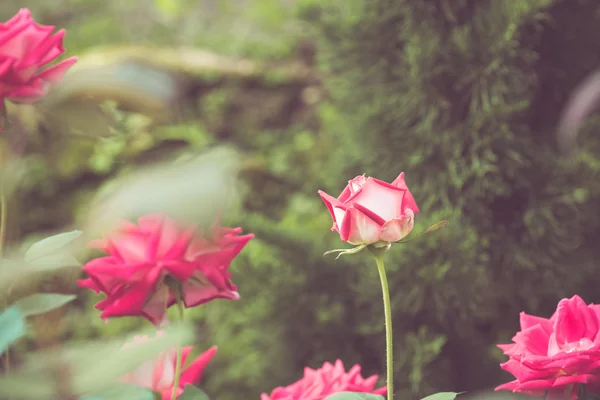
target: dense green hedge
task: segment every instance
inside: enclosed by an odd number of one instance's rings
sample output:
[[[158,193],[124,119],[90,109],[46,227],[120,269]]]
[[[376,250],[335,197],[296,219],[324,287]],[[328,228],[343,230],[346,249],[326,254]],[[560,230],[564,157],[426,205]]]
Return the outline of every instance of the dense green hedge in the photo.
[[[396,333],[397,341],[407,340],[406,346],[398,346],[396,356],[405,361],[397,375],[404,388],[416,394],[437,390],[472,390],[491,386],[509,377],[498,371],[499,352],[493,344],[509,341],[518,324],[518,311],[548,314],[561,297],[579,293],[589,301],[600,301],[595,278],[599,251],[597,244],[600,187],[597,137],[586,135],[577,156],[562,160],[555,148],[556,121],[569,93],[587,73],[600,66],[598,26],[600,8],[595,1],[448,1],[442,0],[406,1],[352,1],[350,7],[312,2],[303,9],[304,18],[317,21],[324,67],[336,78],[329,81],[336,106],[349,122],[337,142],[361,147],[361,158],[348,160],[349,169],[392,179],[399,170],[405,170],[423,214],[418,217],[420,227],[444,217],[452,221],[446,232],[394,252],[398,270],[392,277],[396,326],[405,331]],[[417,343],[408,339],[425,326],[429,335]],[[376,295],[372,296],[373,308],[366,312],[377,318]]]

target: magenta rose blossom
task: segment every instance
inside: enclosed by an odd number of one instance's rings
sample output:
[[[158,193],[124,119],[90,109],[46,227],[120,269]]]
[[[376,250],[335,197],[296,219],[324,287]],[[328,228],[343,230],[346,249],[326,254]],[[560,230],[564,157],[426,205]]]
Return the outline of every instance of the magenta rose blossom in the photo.
[[[170,400],[172,396],[176,366],[177,350],[173,350],[164,352],[157,357],[157,359],[146,362],[124,376],[120,381],[131,384],[160,393],[162,400]],[[183,393],[186,386],[190,384],[197,384],[201,379],[205,368],[217,352],[217,348],[215,345],[200,355],[185,368],[186,362],[193,347],[189,346],[182,349],[181,372],[179,383],[177,390],[177,398]],[[128,343],[122,347],[127,348],[131,346],[151,340],[145,336],[136,336],[131,343]],[[156,334],[160,336],[164,333],[160,331]]]
[[[333,220],[332,230],[339,232],[342,241],[355,245],[385,244],[399,241],[410,233],[414,225],[414,215],[420,211],[404,180],[404,173],[401,174],[390,184],[371,177],[359,176],[351,180],[337,199],[322,191],[319,194],[328,208]]]
[[[176,303],[173,285],[167,284],[167,278],[180,285],[184,307],[192,307],[219,298],[238,300],[239,296],[236,286],[230,281],[229,265],[253,236],[252,234],[240,236],[241,228],[232,229],[216,226],[208,236],[202,234],[193,226],[182,227],[166,215],[155,214],[139,218],[139,225],[124,221],[121,227],[104,239],[90,243],[90,247],[101,249],[110,255],[92,260],[82,267],[89,278],[78,281],[78,285],[106,294],[106,298],[97,304],[96,308],[102,311],[101,318],[128,316],[143,316],[157,325],[163,320],[167,308]]]
[[[64,74],[76,61],[77,57],[72,57],[48,68],[44,68],[64,52],[63,41],[65,30],[61,30],[53,35],[54,26],[39,25],[31,17],[29,9],[21,9],[16,15],[5,23],[0,24],[0,107],[4,98],[17,102],[31,103],[39,100],[48,93],[51,88],[61,82]]]
[[[496,390],[509,390],[536,396],[548,395],[547,399],[577,398],[577,384],[585,384],[587,392],[600,393],[600,305],[587,304],[576,295],[569,299],[564,299],[559,302],[557,309],[550,319],[533,316],[521,312],[520,317],[521,330],[513,338],[514,343],[498,346],[510,359],[500,366],[515,376],[515,380],[497,387]]]
[[[387,388],[383,387],[378,389],[374,389],[378,376],[374,375],[367,378],[363,378],[360,373],[361,367],[355,364],[347,373],[341,360],[337,360],[334,365],[328,362],[318,369],[305,368],[304,377],[298,381],[286,387],[278,387],[269,395],[263,393],[260,400],[322,400],[332,394],[343,392],[354,392],[378,394],[382,395],[387,392]]]

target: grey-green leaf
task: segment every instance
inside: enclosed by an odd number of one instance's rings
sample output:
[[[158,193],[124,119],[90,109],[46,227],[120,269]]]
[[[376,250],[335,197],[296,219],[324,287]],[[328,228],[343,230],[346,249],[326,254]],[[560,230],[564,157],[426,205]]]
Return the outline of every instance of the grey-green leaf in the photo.
[[[465,392],[457,392],[459,393],[453,392],[441,392],[426,397],[421,400],[454,400],[456,397]]]
[[[137,386],[128,384],[114,383],[112,388],[89,395],[80,397],[79,400],[155,400],[154,392]]]
[[[188,324],[180,324],[165,329],[165,334],[157,337],[155,328],[140,333],[152,339],[123,349],[124,344],[130,341],[131,337],[122,337],[103,342],[94,342],[74,344],[65,347],[26,354],[24,362],[19,369],[7,374],[0,376],[0,393],[7,398],[15,397],[25,400],[52,400],[56,398],[56,386],[53,373],[66,368],[69,372],[70,386],[73,395],[95,397],[114,387],[115,381],[144,362],[154,359],[162,352],[173,348],[178,344],[186,345],[192,342],[194,337],[192,325]]]
[[[154,213],[164,213],[175,219],[179,219],[202,225],[211,224],[217,215],[230,205],[235,198],[237,190],[237,176],[241,165],[239,154],[232,148],[222,147],[208,151],[189,160],[174,162],[174,160],[158,163],[138,170],[125,177],[120,181],[114,181],[112,190],[107,193],[100,192],[90,211],[86,231],[91,237],[95,237],[112,228],[115,223],[121,220],[133,221],[141,216]]]
[[[383,396],[367,393],[345,392],[340,392],[329,396],[324,399],[327,400],[384,400]]]
[[[76,295],[71,295],[51,293],[37,293],[18,300],[13,305],[18,308],[24,316],[32,316],[46,313],[62,306],[75,299]]]
[[[402,243],[419,238],[425,235],[446,227],[449,223],[450,222],[446,220],[442,220],[430,226],[424,231],[418,234],[411,236],[408,237],[399,241],[398,243]]]
[[[105,389],[112,386],[113,382],[146,361],[154,359],[159,353],[168,349],[173,349],[178,343],[187,344],[194,340],[193,327],[189,324],[183,324],[165,329],[166,334],[154,338],[155,332],[149,333],[151,340],[125,348],[120,348],[124,343],[119,343],[117,348],[104,345],[96,346],[90,345],[87,349],[72,355],[74,367],[71,383],[73,390],[77,393],[86,393]]]
[[[57,253],[42,257],[41,257],[30,262],[28,266],[34,270],[35,272],[39,272],[63,268],[78,267],[82,265],[73,255],[65,253]]]
[[[62,249],[69,244],[81,236],[82,232],[78,230],[59,234],[45,238],[33,244],[27,251],[24,257],[25,261],[29,263],[43,257],[51,255]]]
[[[208,396],[200,389],[192,385],[186,385],[184,391],[179,398],[178,396],[178,400],[209,400]]]
[[[10,307],[0,314],[0,354],[2,354],[9,345],[23,335],[26,329],[24,315],[15,307]]]

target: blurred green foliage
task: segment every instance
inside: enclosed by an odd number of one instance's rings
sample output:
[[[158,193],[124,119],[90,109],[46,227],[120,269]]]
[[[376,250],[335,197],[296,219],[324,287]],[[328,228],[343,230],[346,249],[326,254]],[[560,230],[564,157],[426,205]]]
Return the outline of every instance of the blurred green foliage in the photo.
[[[600,147],[597,135],[598,121],[591,121],[581,138],[581,151],[565,160],[556,151],[554,133],[559,113],[571,90],[600,63],[599,6],[596,0],[318,0],[137,0],[126,3],[115,0],[40,0],[24,3],[11,0],[0,3],[0,19],[6,19],[20,7],[29,6],[37,20],[69,29],[65,42],[70,54],[102,53],[98,46],[126,44],[200,47],[220,54],[279,64],[292,59],[318,70],[323,82],[291,81],[266,67],[262,80],[234,78],[214,71],[196,77],[201,89],[184,98],[188,112],[177,123],[152,125],[144,115],[116,111],[108,104],[113,127],[102,137],[48,134],[34,137],[25,158],[29,170],[12,205],[11,239],[83,222],[93,194],[125,170],[168,155],[200,152],[217,143],[233,143],[252,160],[243,173],[243,202],[239,212],[225,217],[228,225],[238,225],[257,236],[234,263],[233,271],[242,299],[236,302],[216,301],[189,311],[197,326],[198,353],[216,343],[220,351],[207,369],[202,386],[209,396],[223,400],[249,399],[300,378],[304,365],[315,367],[340,357],[348,366],[360,362],[364,375],[384,372],[384,326],[377,271],[367,253],[335,260],[321,254],[341,245],[316,189],[337,195],[348,179],[363,173],[390,181],[402,170],[420,207],[415,233],[444,218],[451,226],[419,240],[392,248],[387,264],[392,292],[398,397],[411,398],[441,391],[476,391],[512,379],[497,366],[503,359],[494,344],[508,342],[517,329],[519,311],[549,316],[560,298],[578,293],[589,302],[600,302],[595,280],[600,229]],[[66,315],[62,338],[77,339],[116,335],[146,322],[125,318],[105,324],[91,307],[98,297],[85,292],[85,301]],[[42,286],[75,291],[76,273],[42,282]],[[312,65],[312,45],[316,47],[317,65]]]

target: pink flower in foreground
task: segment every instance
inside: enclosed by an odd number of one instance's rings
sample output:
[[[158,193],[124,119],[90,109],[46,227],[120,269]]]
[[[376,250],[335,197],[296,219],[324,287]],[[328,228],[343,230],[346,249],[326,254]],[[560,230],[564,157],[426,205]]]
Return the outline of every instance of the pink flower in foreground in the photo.
[[[163,400],[170,400],[172,396],[175,372],[177,351],[173,350],[160,354],[157,359],[149,361],[141,365],[123,377],[121,381],[152,390],[161,394]],[[182,348],[181,374],[177,392],[177,397],[182,394],[186,385],[197,383],[201,380],[204,369],[217,352],[217,347],[214,346],[199,356],[186,368],[184,368],[189,355],[193,348],[193,346]],[[124,348],[143,342],[150,340],[147,336],[136,336],[132,343],[125,344]]]
[[[514,343],[498,346],[510,359],[500,366],[515,376],[516,380],[499,386],[495,390],[509,390],[536,396],[542,396],[548,393],[548,399],[577,398],[577,384],[585,384],[588,392],[600,393],[600,305],[587,304],[576,295],[569,299],[564,299],[559,302],[557,309],[550,319],[532,316],[524,313],[520,314],[521,331],[512,338]],[[569,395],[564,398],[566,390]]]
[[[420,211],[404,180],[404,173],[402,173],[390,184],[371,177],[359,176],[351,180],[337,199],[322,191],[319,194],[328,208],[333,220],[332,230],[339,232],[342,241],[355,245],[397,242],[410,233],[414,224],[414,215]]]
[[[21,9],[18,13],[4,24],[0,23],[0,106],[3,98],[7,98],[12,101],[28,103],[38,101],[48,93],[51,88],[60,83],[65,73],[76,61],[76,57],[69,58],[53,66],[40,71],[64,52],[63,41],[65,30],[61,30],[53,35],[54,26],[39,25],[31,17],[29,9]]]
[[[197,234],[195,227],[181,227],[173,219],[161,214],[155,214],[139,218],[139,225],[124,221],[120,228],[104,239],[90,243],[90,247],[99,248],[110,255],[95,259],[82,266],[89,278],[78,281],[78,285],[106,294],[106,298],[95,305],[102,313],[101,318],[128,316],[143,316],[156,325],[162,321],[168,308],[176,302],[173,286],[169,281],[180,285],[184,307],[192,307],[219,298],[238,300],[239,296],[236,286],[230,281],[229,265],[254,235],[239,236],[241,228],[234,229],[215,227],[209,237]]]
[[[384,395],[387,391],[387,387],[383,387],[378,389],[374,389],[378,376],[374,375],[367,378],[363,378],[360,373],[361,367],[355,364],[347,373],[341,360],[337,360],[334,365],[326,361],[321,368],[315,370],[307,367],[304,372],[304,377],[298,381],[288,386],[275,388],[270,395],[263,393],[260,400],[323,400],[329,395],[345,391],[378,394]]]

